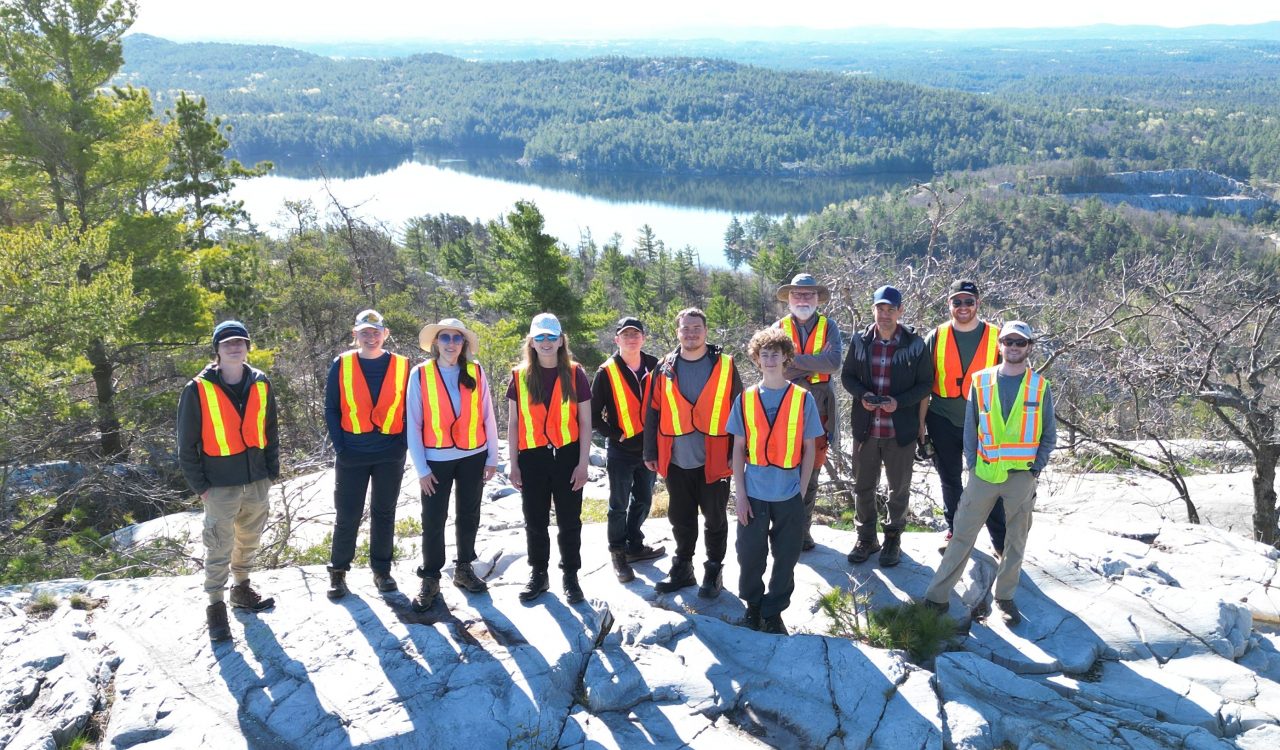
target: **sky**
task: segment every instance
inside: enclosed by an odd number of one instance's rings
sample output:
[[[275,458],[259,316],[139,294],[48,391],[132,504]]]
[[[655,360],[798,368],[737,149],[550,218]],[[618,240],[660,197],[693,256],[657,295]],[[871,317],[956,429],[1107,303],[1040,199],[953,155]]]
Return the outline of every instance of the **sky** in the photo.
[[[550,40],[652,38],[659,36],[711,36],[720,31],[775,27],[833,29],[882,26],[929,29],[1063,27],[1099,24],[1182,26],[1209,24],[1248,24],[1280,20],[1280,11],[1271,2],[1208,2],[1204,0],[1070,0],[1066,2],[1036,2],[1032,0],[908,0],[904,1],[844,0],[651,0],[618,3],[598,0],[277,0],[221,0],[204,4],[187,0],[138,0],[138,18],[132,30],[178,41],[333,41],[528,39]]]

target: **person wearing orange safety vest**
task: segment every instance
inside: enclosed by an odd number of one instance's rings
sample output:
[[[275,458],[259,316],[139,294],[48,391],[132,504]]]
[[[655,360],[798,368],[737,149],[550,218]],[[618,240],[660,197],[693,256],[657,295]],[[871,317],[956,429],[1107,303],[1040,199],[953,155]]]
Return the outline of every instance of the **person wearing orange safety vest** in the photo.
[[[947,530],[941,553],[952,537],[955,513],[963,490],[963,472],[962,461],[965,406],[973,374],[1000,363],[997,327],[979,318],[980,298],[978,286],[970,280],[956,280],[951,284],[948,300],[950,320],[926,334],[925,342],[935,363],[935,373],[932,394],[920,404],[920,443],[933,445],[932,460],[939,476]],[[1004,503],[997,501],[986,524],[995,552],[1003,554],[1005,535]]]
[[[487,375],[475,359],[478,353],[478,336],[456,318],[446,318],[421,330],[418,342],[429,358],[410,372],[407,402],[407,435],[409,455],[417,475],[422,492],[422,567],[418,569],[422,589],[411,604],[416,611],[428,611],[439,593],[439,579],[446,557],[445,534],[451,494],[456,490],[455,553],[454,585],[472,593],[485,592],[487,584],[471,567],[476,558],[475,543],[480,521],[483,485],[496,474],[499,457],[499,439]]]
[[[274,599],[261,597],[252,587],[248,577],[269,513],[268,494],[270,486],[280,473],[275,393],[263,372],[246,364],[251,342],[244,324],[230,319],[215,326],[212,339],[215,360],[185,386],[180,396],[177,418],[177,443],[180,465],[189,486],[204,502],[205,590],[209,602],[206,611],[210,640],[225,641],[232,637],[223,593],[230,575],[235,579],[230,596],[231,606],[256,611],[273,607]]]
[[[554,504],[557,527],[557,539],[565,600],[572,605],[585,600],[578,578],[581,561],[581,526],[582,491],[588,480],[591,436],[591,387],[583,367],[573,359],[569,343],[556,316],[542,312],[532,319],[523,350],[523,362],[513,370],[507,392],[508,420],[509,471],[511,484],[521,492],[531,579],[519,594],[520,601],[531,602],[549,589],[550,515]]]
[[[825,433],[814,397],[804,387],[788,381],[785,376],[796,353],[791,335],[776,326],[758,331],[749,342],[746,352],[761,369],[762,382],[744,391],[734,402],[727,429],[734,436],[733,461],[735,503],[739,525],[735,547],[740,569],[739,594],[747,608],[742,624],[749,629],[784,635],[788,632],[780,614],[788,607],[794,587],[794,570],[803,546],[805,510],[802,492],[816,468],[816,440]],[[772,570],[767,593],[762,579],[772,551]]]
[[[389,333],[382,315],[375,310],[364,310],[357,314],[352,331],[354,348],[336,357],[329,368],[325,396],[325,419],[336,454],[334,500],[336,515],[331,547],[329,599],[337,600],[349,593],[346,577],[354,558],[359,528],[369,494],[370,537],[369,562],[376,589],[384,593],[398,590],[391,572],[394,544],[395,515],[406,455],[405,419],[409,358],[383,350]]]
[[[650,512],[656,473],[644,465],[643,456],[645,406],[652,373],[658,362],[657,358],[643,351],[646,333],[643,322],[633,317],[623,317],[616,323],[614,340],[618,350],[598,368],[592,383],[592,423],[595,430],[605,436],[607,441],[606,466],[610,488],[607,536],[610,554],[616,576],[622,584],[636,579],[630,563],[654,559],[664,554],[665,548],[645,545],[642,527]]]
[[[830,291],[810,274],[801,273],[777,290],[777,299],[788,304],[789,315],[774,323],[791,337],[795,350],[794,360],[785,373],[788,380],[804,387],[815,399],[825,433],[817,439],[814,469],[804,492],[805,516],[803,550],[811,550],[816,546],[810,531],[816,501],[820,471],[825,463],[828,449],[838,447],[839,427],[839,408],[831,375],[841,370],[844,345],[837,325],[827,317],[817,312],[817,306],[830,301]]]
[[[644,453],[646,465],[665,478],[669,499],[668,514],[676,543],[675,558],[667,578],[654,586],[657,593],[669,593],[698,583],[692,563],[698,539],[698,514],[703,514],[707,556],[699,597],[716,598],[722,590],[722,568],[727,546],[728,525],[726,516],[729,491],[731,437],[726,429],[733,401],[743,388],[732,357],[706,342],[707,326],[705,312],[690,307],[676,314],[678,347],[663,358],[652,378],[646,415]]]
[[[978,534],[997,499],[1003,497],[1006,513],[1005,547],[996,572],[993,590],[996,607],[1007,625],[1016,625],[1023,619],[1014,601],[1033,513],[1038,478],[1056,445],[1056,421],[1050,385],[1045,377],[1028,366],[1034,339],[1030,326],[1023,321],[1009,321],[1000,328],[999,343],[1003,364],[974,373],[967,402],[964,438],[965,461],[970,472],[955,518],[954,535],[925,594],[925,605],[940,612],[947,612],[950,593],[962,574]],[[974,620],[986,619],[991,610],[984,594],[971,613]]]

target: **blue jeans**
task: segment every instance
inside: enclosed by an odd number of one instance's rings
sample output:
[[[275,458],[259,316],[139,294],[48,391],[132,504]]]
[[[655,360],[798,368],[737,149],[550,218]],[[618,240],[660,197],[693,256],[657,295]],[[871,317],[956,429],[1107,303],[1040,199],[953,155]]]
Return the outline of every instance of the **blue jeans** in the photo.
[[[613,450],[607,452],[606,466],[610,487],[610,496],[607,529],[608,544],[611,551],[638,551],[643,547],[644,537],[641,527],[648,517],[651,509],[656,473],[646,468],[641,456]]]

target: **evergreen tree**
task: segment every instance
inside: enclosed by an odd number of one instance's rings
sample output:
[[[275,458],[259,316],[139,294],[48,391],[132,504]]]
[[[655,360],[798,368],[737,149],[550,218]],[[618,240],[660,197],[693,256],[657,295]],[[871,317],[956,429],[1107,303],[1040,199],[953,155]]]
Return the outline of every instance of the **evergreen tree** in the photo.
[[[551,312],[559,317],[566,333],[571,336],[583,330],[581,316],[581,299],[567,283],[570,259],[558,245],[556,239],[544,232],[544,218],[533,202],[519,201],[503,222],[491,222],[489,230],[494,239],[497,258],[497,275],[492,289],[477,292],[477,300],[486,308],[510,314],[505,321],[510,334],[520,331],[534,315],[544,311]]]

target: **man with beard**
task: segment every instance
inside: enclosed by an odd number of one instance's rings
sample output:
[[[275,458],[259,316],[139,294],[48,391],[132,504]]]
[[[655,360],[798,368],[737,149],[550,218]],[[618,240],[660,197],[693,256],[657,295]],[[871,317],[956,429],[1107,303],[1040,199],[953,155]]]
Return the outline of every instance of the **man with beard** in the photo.
[[[816,547],[810,532],[819,481],[819,471],[825,463],[828,448],[836,446],[838,433],[838,405],[830,375],[840,369],[842,361],[842,340],[837,326],[817,311],[817,306],[830,301],[830,291],[810,274],[801,273],[777,290],[777,299],[788,304],[789,314],[774,324],[790,335],[795,348],[794,360],[784,373],[787,380],[806,389],[814,398],[824,431],[816,440],[815,462],[803,495],[805,513],[802,550],[807,551]]]
[[[954,535],[925,595],[924,605],[939,612],[947,612],[949,595],[959,579],[982,526],[998,498],[1004,499],[1006,514],[1005,545],[994,583],[995,603],[1007,625],[1017,625],[1022,617],[1014,601],[1031,521],[1038,478],[1057,442],[1054,409],[1048,380],[1027,365],[1034,340],[1030,327],[1023,321],[1009,321],[1001,327],[999,341],[1003,364],[975,373],[968,398],[964,432],[964,461],[971,471],[956,514]],[[983,619],[991,612],[985,596],[973,610],[974,619]]]
[[[976,284],[968,280],[957,280],[951,284],[949,297],[950,321],[939,326],[925,336],[925,342],[935,363],[935,374],[932,395],[921,403],[920,422],[921,441],[928,439],[934,447],[933,463],[939,475],[947,530],[941,552],[953,536],[954,518],[963,488],[963,432],[967,398],[974,373],[1000,363],[997,327],[979,319],[980,294]],[[1003,554],[1005,534],[1004,504],[998,499],[985,523],[997,555]]]
[[[667,579],[654,586],[657,593],[668,593],[697,584],[693,562],[698,536],[698,513],[703,514],[707,557],[699,597],[714,598],[721,594],[723,561],[727,547],[728,524],[726,515],[732,471],[730,460],[731,439],[727,427],[732,404],[743,388],[732,357],[706,342],[707,326],[705,313],[696,308],[687,308],[676,315],[678,347],[663,358],[653,374],[645,425],[644,450],[645,465],[665,478],[669,496],[669,515],[676,544],[675,559]]]

